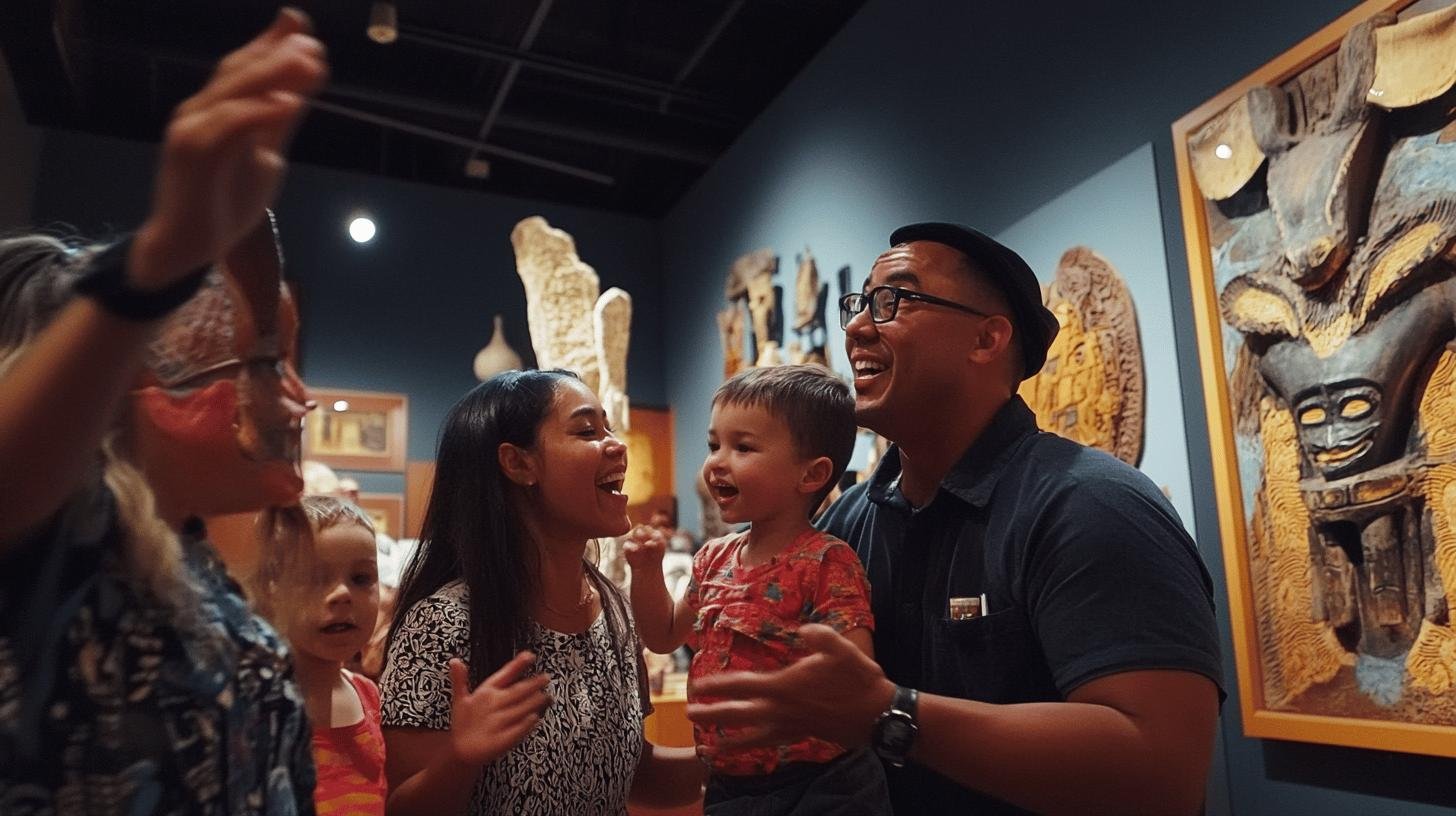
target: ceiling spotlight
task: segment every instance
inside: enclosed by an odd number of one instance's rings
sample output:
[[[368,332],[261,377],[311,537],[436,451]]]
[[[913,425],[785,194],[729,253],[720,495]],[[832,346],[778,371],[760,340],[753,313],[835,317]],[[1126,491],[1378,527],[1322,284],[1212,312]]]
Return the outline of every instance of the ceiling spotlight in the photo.
[[[1232,149],[1228,144],[1220,143],[1215,147],[1215,155],[1220,159],[1228,159],[1232,157],[1233,153]]]
[[[332,406],[334,411],[342,413],[348,411],[350,406],[347,401],[341,399],[334,402]]]
[[[390,44],[398,38],[397,18],[397,11],[393,3],[380,0],[373,3],[371,7],[367,32],[370,39],[380,44]]]
[[[369,217],[355,217],[349,224],[348,229],[349,235],[355,242],[363,244],[372,240],[376,233],[376,225]]]

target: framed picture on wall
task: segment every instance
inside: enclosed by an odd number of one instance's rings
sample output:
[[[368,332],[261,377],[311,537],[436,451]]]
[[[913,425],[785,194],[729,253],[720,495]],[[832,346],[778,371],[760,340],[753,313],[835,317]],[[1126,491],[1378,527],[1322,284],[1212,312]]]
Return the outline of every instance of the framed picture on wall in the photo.
[[[369,392],[311,387],[310,392],[320,405],[304,420],[304,458],[316,460],[338,469],[374,471],[404,471],[407,445],[408,400],[404,394]]]
[[[404,532],[404,497],[400,494],[360,493],[358,504],[373,520],[376,532],[383,533],[393,538],[401,538]]]
[[[1456,757],[1456,496],[1456,307],[1456,59],[1456,1],[1366,2],[1179,121],[1173,131],[1225,562],[1243,721],[1247,735]]]

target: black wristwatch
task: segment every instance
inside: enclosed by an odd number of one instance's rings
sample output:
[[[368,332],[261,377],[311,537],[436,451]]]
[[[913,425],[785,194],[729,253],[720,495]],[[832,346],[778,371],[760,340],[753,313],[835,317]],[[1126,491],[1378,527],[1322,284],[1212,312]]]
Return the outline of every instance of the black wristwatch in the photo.
[[[211,266],[205,266],[158,290],[140,290],[131,286],[126,277],[126,265],[132,242],[132,238],[127,238],[94,255],[89,261],[89,269],[74,283],[73,292],[91,298],[113,315],[134,322],[148,322],[167,315],[195,295]]]
[[[918,691],[897,685],[890,707],[880,715],[876,722],[872,737],[872,745],[876,753],[886,762],[894,767],[903,767],[914,742],[918,729],[916,718],[918,705]]]

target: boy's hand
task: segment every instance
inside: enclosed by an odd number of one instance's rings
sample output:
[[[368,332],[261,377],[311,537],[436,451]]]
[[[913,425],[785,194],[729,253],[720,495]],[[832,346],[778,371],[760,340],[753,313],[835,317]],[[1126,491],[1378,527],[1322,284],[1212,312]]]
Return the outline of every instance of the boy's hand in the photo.
[[[635,573],[655,570],[660,573],[668,542],[667,538],[659,529],[646,525],[637,525],[628,534],[623,544],[624,557]]]
[[[221,60],[206,87],[176,107],[164,136],[151,215],[137,232],[129,267],[132,285],[145,289],[162,288],[199,267],[219,259],[259,221],[281,185],[285,167],[284,155],[290,136],[307,109],[306,100],[322,87],[328,75],[324,47],[308,33],[312,24],[301,11],[283,8],[269,28],[250,42]]]
[[[450,740],[452,758],[463,764],[478,767],[489,763],[503,755],[524,738],[540,719],[551,698],[544,690],[550,678],[544,674],[522,679],[522,675],[535,659],[534,654],[522,651],[472,691],[468,690],[468,672],[463,662],[457,658],[450,661],[452,706]]]

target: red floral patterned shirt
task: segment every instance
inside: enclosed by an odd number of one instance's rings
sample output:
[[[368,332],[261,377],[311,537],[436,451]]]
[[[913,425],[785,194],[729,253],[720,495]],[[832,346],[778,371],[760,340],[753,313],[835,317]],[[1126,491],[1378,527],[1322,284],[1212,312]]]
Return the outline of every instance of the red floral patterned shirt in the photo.
[[[739,563],[740,552],[749,540],[746,532],[710,541],[696,554],[686,601],[697,612],[693,632],[688,642],[695,651],[689,671],[688,695],[690,702],[708,701],[694,694],[696,680],[724,671],[766,671],[785,667],[803,654],[796,642],[798,629],[802,623],[822,623],[844,633],[857,628],[873,629],[867,577],[854,551],[838,538],[810,529],[772,560],[762,565],[744,566]],[[713,772],[728,775],[764,775],[786,762],[825,762],[843,753],[843,747],[813,738],[790,744],[721,752],[711,761]],[[699,746],[714,747],[722,736],[732,730],[694,724],[695,738]]]

